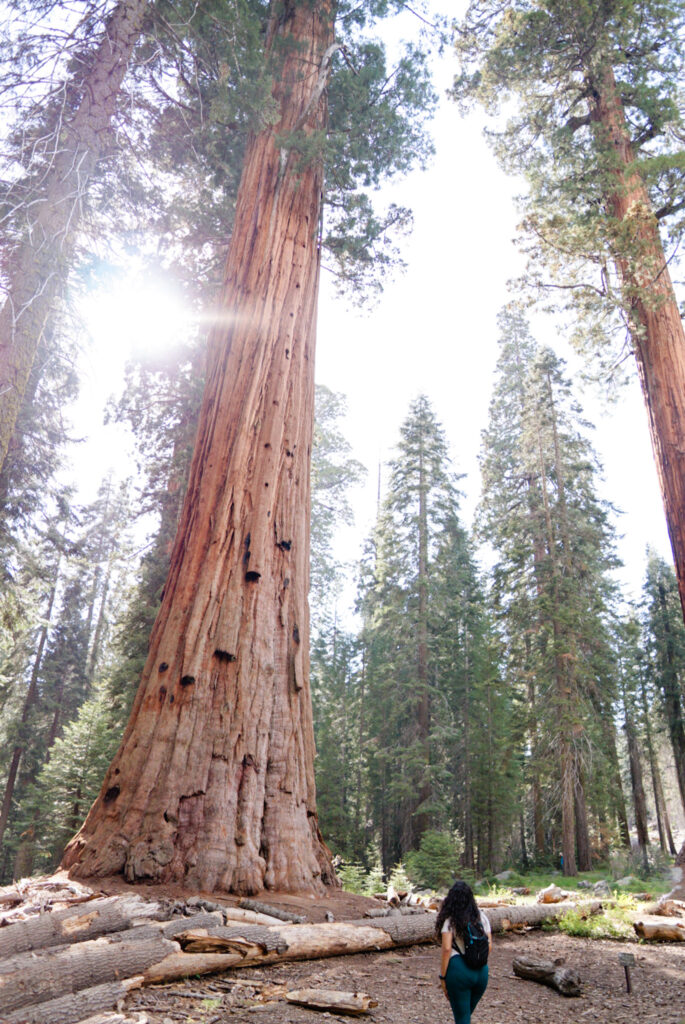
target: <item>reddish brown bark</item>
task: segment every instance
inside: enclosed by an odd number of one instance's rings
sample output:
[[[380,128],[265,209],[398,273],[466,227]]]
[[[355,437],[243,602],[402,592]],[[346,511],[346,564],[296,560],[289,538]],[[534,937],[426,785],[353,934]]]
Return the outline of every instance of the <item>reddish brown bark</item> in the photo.
[[[182,880],[194,887],[251,893],[266,888],[313,891],[334,880],[329,853],[319,834],[315,810],[314,753],[308,662],[309,465],[313,420],[313,367],[319,263],[318,233],[323,173],[319,158],[302,167],[298,153],[280,147],[279,139],[295,130],[310,133],[325,129],[327,111],[323,86],[334,39],[331,4],[288,0],[271,17],[267,46],[284,55],[281,75],[272,90],[281,119],[250,139],[240,187],[220,311],[210,342],[209,369],[188,487],[161,607],[152,633],[149,655],[124,739],[82,830],[68,846],[63,863],[82,878],[123,871],[128,879]]]
[[[142,28],[147,0],[121,0],[108,18],[101,41],[93,56],[89,71],[80,83],[73,83],[81,98],[70,122],[54,126],[55,146],[51,165],[41,171],[41,182],[26,209],[27,234],[11,256],[6,300],[0,312],[0,468],[4,461],[26,390],[38,345],[48,318],[65,283],[81,215],[81,208],[91,177],[109,139],[109,129],[124,75]]]
[[[623,109],[612,70],[607,68],[598,80],[591,83],[592,117],[597,124],[601,143],[609,145],[614,155],[612,170],[616,188],[610,187],[606,199],[616,223],[615,240],[616,261],[622,280],[632,324],[632,339],[648,416],[652,443],[675,563],[681,601],[685,613],[685,335],[658,228],[647,191],[635,163]]]

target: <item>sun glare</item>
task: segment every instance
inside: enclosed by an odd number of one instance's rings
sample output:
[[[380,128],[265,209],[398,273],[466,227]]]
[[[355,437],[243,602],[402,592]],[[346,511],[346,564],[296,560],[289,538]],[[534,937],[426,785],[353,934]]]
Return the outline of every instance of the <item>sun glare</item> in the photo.
[[[126,358],[161,356],[189,336],[193,326],[193,312],[184,304],[182,296],[166,283],[159,280],[146,280],[126,278],[116,282],[109,288],[101,288],[85,297],[81,306],[86,325],[96,347],[115,349]]]

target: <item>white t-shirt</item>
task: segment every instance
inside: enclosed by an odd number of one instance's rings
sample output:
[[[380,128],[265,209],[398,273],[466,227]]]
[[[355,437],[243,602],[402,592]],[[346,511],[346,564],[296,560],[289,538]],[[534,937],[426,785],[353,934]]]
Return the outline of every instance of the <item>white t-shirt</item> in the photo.
[[[459,952],[463,954],[464,950],[464,944],[462,938],[453,931],[452,926],[451,919],[447,918],[443,924],[441,931],[443,933],[453,932],[455,942],[458,948]],[[479,910],[481,923],[487,937],[491,937],[491,928],[489,920],[483,911]],[[457,951],[452,947],[451,956],[457,955]]]

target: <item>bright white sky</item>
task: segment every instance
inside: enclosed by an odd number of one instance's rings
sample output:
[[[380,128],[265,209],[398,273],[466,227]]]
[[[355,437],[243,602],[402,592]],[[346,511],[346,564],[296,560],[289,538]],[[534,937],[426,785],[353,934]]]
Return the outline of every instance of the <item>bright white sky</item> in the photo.
[[[353,311],[334,295],[333,283],[323,275],[317,358],[317,381],[347,396],[348,416],[342,427],[356,457],[369,469],[367,484],[352,495],[357,515],[356,527],[340,536],[339,558],[354,560],[360,556],[362,539],[369,533],[375,516],[378,465],[389,459],[411,400],[422,392],[429,398],[447,434],[456,471],[465,473],[463,515],[469,526],[481,487],[477,462],[481,431],[485,428],[497,349],[496,314],[509,298],[507,283],[523,266],[513,244],[517,218],[513,197],[521,186],[499,170],[482,136],[483,121],[476,115],[462,121],[455,106],[443,97],[434,129],[437,154],[428,172],[418,172],[386,192],[382,198],[412,207],[416,226],[404,249],[408,272],[387,286],[381,301],[373,310]],[[159,281],[149,289],[123,280],[110,296],[98,296],[86,310],[93,341],[84,358],[86,380],[74,416],[77,433],[90,436],[75,455],[75,468],[88,500],[110,465],[122,477],[131,471],[127,437],[119,427],[102,425],[102,410],[109,395],[119,386],[125,360],[136,351],[167,346],[186,325],[183,310]],[[629,596],[638,597],[644,572],[644,553],[648,543],[670,559],[670,551],[648,434],[646,415],[635,380],[614,406],[604,407],[596,395],[579,395],[589,419],[597,425],[594,441],[605,470],[604,495],[621,509],[619,555],[627,565],[621,576]],[[532,326],[537,338],[577,364],[550,318],[539,318]],[[452,69],[448,54],[438,70],[441,91],[449,84]]]

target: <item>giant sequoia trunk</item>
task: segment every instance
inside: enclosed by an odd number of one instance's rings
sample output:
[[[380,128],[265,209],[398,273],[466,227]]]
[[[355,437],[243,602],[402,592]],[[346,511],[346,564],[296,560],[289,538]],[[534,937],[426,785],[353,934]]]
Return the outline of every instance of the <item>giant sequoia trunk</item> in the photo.
[[[649,421],[651,438],[675,563],[681,601],[685,613],[685,334],[650,198],[635,163],[622,104],[612,70],[606,68],[598,81],[590,81],[592,116],[598,127],[601,144],[610,146],[613,155],[612,182],[607,188],[606,201],[616,223],[614,243],[617,263],[628,303],[633,345]]]
[[[107,20],[102,38],[89,63],[87,59],[82,62],[87,69],[81,80],[69,83],[67,91],[78,96],[73,117],[65,123],[70,97],[58,112],[60,123],[55,125],[49,165],[40,169],[40,182],[33,187],[26,182],[31,201],[26,203],[24,237],[9,257],[7,295],[0,313],[0,468],[4,462],[24,398],[37,349],[47,321],[66,281],[80,219],[81,208],[92,174],[109,140],[109,129],[124,75],[142,28],[147,0],[120,0]]]
[[[86,822],[66,850],[63,863],[81,878],[123,871],[128,879],[181,880],[194,887],[251,893],[266,888],[313,891],[334,880],[329,853],[320,836],[315,812],[314,757],[308,658],[309,465],[313,420],[315,318],[319,268],[318,237],[323,175],[321,159],[283,148],[287,135],[324,131],[327,112],[324,87],[333,47],[333,4],[288,0],[273,6],[266,47],[282,64],[273,92],[279,120],[250,139],[240,186],[220,312],[210,340],[209,368],[189,482],[160,610],[152,633],[149,654],[125,736]]]

